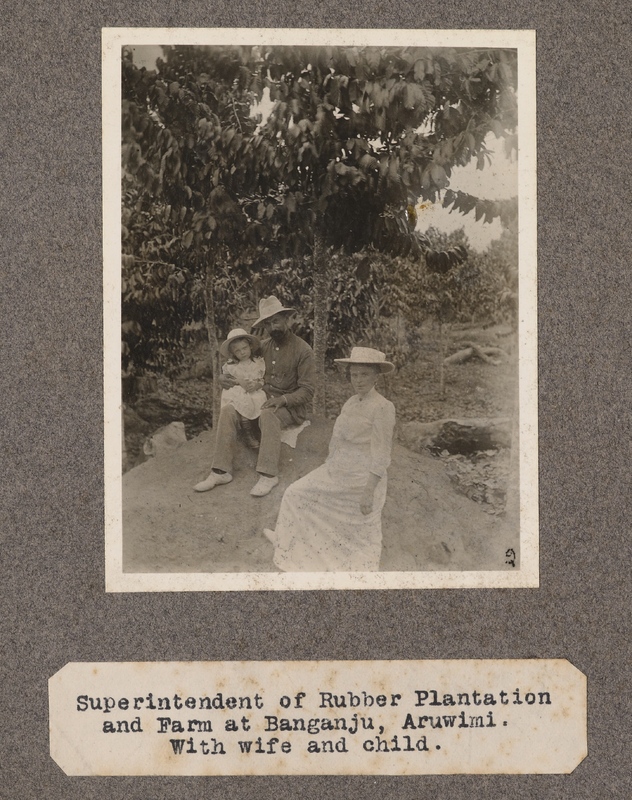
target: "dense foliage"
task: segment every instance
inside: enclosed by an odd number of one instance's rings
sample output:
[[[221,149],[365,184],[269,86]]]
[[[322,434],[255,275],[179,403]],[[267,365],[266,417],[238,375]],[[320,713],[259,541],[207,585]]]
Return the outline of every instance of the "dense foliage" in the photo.
[[[435,233],[418,232],[415,206],[420,198],[433,203],[443,193],[444,204],[511,224],[511,207],[447,191],[451,170],[474,159],[482,169],[488,157],[484,139],[491,131],[511,143],[516,127],[515,52],[501,50],[409,48],[216,47],[168,47],[154,72],[136,68],[129,52],[123,58],[123,314],[124,366],[128,371],[164,368],[177,363],[182,329],[194,321],[205,320],[212,346],[268,292],[299,309],[300,331],[313,341],[320,364],[351,344],[371,337],[382,319],[401,313],[412,322],[427,313],[443,318],[467,315],[476,304],[483,313],[495,314],[494,300],[476,299],[477,285],[489,287],[505,267],[500,250],[493,263],[474,255],[464,240],[443,240]],[[256,110],[269,96],[273,108],[264,121]],[[509,268],[505,275],[508,291],[514,291]]]

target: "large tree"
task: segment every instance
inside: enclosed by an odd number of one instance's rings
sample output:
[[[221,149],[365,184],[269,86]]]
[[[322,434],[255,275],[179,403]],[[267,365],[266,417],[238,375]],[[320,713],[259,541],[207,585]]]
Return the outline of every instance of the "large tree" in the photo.
[[[270,256],[311,257],[314,304],[314,347],[320,369],[315,408],[323,408],[324,362],[327,340],[328,248],[357,251],[370,245],[397,255],[433,261],[428,239],[417,231],[415,206],[419,198],[433,202],[447,188],[452,167],[475,160],[484,167],[487,134],[511,135],[515,127],[515,53],[511,51],[396,48],[180,47],[167,49],[155,73],[136,69],[128,57],[123,70],[124,197],[126,201],[124,247],[136,292],[149,273],[159,277],[151,292],[164,301],[163,322],[168,315],[169,295],[184,297],[183,305],[191,312],[191,289],[202,277],[211,348],[216,351],[213,293],[220,265],[256,273],[258,259],[269,265]],[[261,100],[266,86],[274,105],[270,114],[259,126],[252,105]],[[442,269],[461,259],[464,253],[454,250],[435,261]]]
[[[421,255],[430,248],[428,240],[417,233],[415,207],[419,198],[432,202],[448,187],[451,170],[475,159],[481,169],[489,155],[484,141],[490,132],[513,135],[517,123],[515,93],[516,51],[432,48],[270,47],[262,50],[263,61],[258,70],[259,81],[269,87],[274,107],[254,145],[261,153],[259,161],[265,176],[283,186],[283,206],[298,236],[303,230],[312,240],[314,289],[314,348],[321,378],[316,393],[315,408],[323,407],[328,285],[327,280],[328,246],[355,251],[370,244],[398,255]]]

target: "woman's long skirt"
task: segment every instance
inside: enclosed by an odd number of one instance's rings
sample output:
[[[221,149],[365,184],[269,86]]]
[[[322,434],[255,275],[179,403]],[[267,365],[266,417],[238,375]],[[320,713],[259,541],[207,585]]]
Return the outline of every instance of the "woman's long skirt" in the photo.
[[[273,538],[275,548],[274,563],[280,569],[287,572],[298,571],[314,572],[327,571],[373,571],[378,570],[382,547],[381,514],[386,496],[386,477],[381,479],[374,493],[373,512],[365,516],[360,512],[360,500],[368,477],[366,473],[353,475],[335,470],[325,464],[289,486],[284,494]]]

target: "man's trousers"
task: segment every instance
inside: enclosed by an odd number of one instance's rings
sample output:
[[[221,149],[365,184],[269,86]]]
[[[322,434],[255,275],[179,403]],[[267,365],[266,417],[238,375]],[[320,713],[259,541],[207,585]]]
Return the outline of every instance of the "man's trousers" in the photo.
[[[295,424],[288,410],[284,406],[274,409],[262,409],[261,414],[258,420],[261,433],[261,438],[256,469],[259,473],[272,476],[278,476],[281,444],[281,430]],[[241,416],[232,405],[227,405],[221,408],[217,427],[216,440],[212,469],[232,473],[235,444],[241,424]]]

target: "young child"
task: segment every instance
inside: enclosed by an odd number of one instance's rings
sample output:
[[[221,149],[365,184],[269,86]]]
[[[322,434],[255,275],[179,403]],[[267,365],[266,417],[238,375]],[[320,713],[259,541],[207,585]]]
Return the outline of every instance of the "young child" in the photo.
[[[253,448],[259,448],[259,442],[257,437],[258,425],[256,421],[260,415],[262,405],[266,400],[266,395],[262,388],[264,380],[265,368],[264,359],[258,355],[260,348],[259,340],[256,336],[249,334],[243,329],[239,328],[230,331],[226,340],[220,347],[220,354],[228,359],[222,368],[223,373],[230,375],[238,381],[238,385],[222,390],[221,406],[232,405],[242,417],[242,429],[247,445]],[[252,388],[254,381],[256,388]]]

